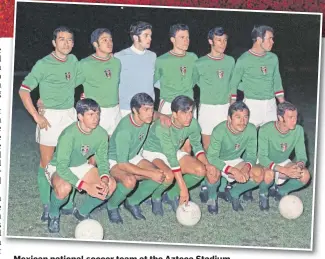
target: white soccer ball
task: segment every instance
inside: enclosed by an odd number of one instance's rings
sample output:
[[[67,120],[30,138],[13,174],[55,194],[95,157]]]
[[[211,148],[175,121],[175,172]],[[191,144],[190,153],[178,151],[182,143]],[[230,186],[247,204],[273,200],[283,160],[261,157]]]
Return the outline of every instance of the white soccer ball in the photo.
[[[301,199],[296,196],[292,195],[286,195],[280,200],[279,205],[279,209],[280,213],[284,218],[289,219],[295,219],[299,217],[302,214],[303,210],[303,204],[301,200]]]
[[[76,226],[75,231],[75,238],[81,240],[102,240],[104,236],[104,231],[102,226],[98,221],[91,219],[87,219],[82,221]]]
[[[189,201],[187,205],[183,204],[178,207],[176,211],[176,216],[179,223],[185,226],[193,226],[197,224],[200,220],[201,216],[201,211],[199,207],[196,203]]]

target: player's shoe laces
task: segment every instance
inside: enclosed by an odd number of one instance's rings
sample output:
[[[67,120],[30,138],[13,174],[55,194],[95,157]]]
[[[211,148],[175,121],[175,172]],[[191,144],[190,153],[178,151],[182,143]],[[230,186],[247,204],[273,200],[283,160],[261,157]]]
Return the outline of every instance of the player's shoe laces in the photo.
[[[117,208],[115,209],[107,209],[108,215],[110,222],[118,224],[120,223],[123,224],[123,220],[119,212],[119,209]]]
[[[202,185],[200,191],[199,195],[201,203],[207,203],[207,202],[209,199],[208,195],[208,191],[207,187],[203,185],[203,187]]]
[[[129,211],[136,220],[146,220],[146,219],[143,214],[142,216],[141,210],[139,205],[133,205],[129,204],[129,202],[127,199],[124,203],[124,207]]]
[[[243,194],[243,200],[248,201],[253,201],[254,199],[253,200],[253,196],[252,192],[253,194],[252,190],[250,190],[246,192]]]
[[[58,233],[60,230],[60,217],[53,217],[52,219],[50,215],[48,218],[48,229],[50,233]]]
[[[176,196],[173,200],[168,197],[167,192],[163,194],[162,199],[163,202],[169,204],[174,212],[176,212],[177,209],[179,204],[179,198],[177,197]]]
[[[75,217],[76,218],[80,221],[82,221],[86,219],[90,219],[90,214],[84,215],[80,214],[79,210],[76,208],[74,208],[73,213],[73,214]]]
[[[163,216],[164,214],[162,200],[160,199],[151,199],[152,209],[152,211],[154,215],[158,215]]]
[[[269,196],[268,198],[267,194],[260,194],[259,197],[259,206],[261,211],[265,210],[269,210],[270,206],[269,208]]]
[[[218,200],[216,199],[217,200],[211,199],[210,198],[207,202],[208,212],[211,214],[218,214]]]
[[[47,205],[43,205],[43,212],[41,216],[41,221],[44,222],[48,221],[49,217],[49,205],[45,204]]]

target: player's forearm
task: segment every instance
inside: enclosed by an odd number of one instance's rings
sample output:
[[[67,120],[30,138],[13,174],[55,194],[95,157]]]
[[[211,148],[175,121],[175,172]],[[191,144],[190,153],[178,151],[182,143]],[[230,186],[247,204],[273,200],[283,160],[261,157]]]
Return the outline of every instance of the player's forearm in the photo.
[[[209,162],[204,152],[205,151],[201,151],[196,154],[197,159],[205,165],[207,165]]]
[[[186,184],[183,178],[182,172],[181,171],[177,171],[179,172],[174,173],[175,179],[177,183],[179,186],[180,190],[188,189],[187,188]]]
[[[149,171],[141,168],[137,166],[127,162],[125,163],[119,163],[119,168],[122,170],[134,175],[137,175],[146,177],[150,177],[150,175],[151,175]]]
[[[33,103],[29,92],[24,90],[19,90],[19,94],[24,106],[31,116],[34,118],[38,113]]]

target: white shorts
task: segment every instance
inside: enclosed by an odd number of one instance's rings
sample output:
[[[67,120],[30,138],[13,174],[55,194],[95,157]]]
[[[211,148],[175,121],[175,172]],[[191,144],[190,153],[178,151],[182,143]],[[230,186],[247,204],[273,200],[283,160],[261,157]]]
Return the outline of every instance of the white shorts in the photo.
[[[38,125],[37,124],[36,131],[36,142],[42,145],[55,147],[57,144],[58,139],[63,130],[74,122],[77,121],[77,116],[75,108],[72,108],[68,109],[61,110],[49,109],[45,109],[44,112],[44,116],[48,121],[51,126],[47,130],[45,129],[40,129]]]
[[[127,110],[121,109],[120,112],[121,118],[122,118],[130,114],[131,112],[131,110]]]
[[[119,105],[114,106],[116,107],[106,108],[101,108],[100,121],[99,125],[104,128],[107,132],[110,137],[113,133],[118,124],[121,119],[120,108],[119,110]]]
[[[162,153],[158,152],[153,152],[145,150],[143,150],[142,154],[143,158],[147,159],[150,163],[151,162],[156,159],[161,159],[165,164],[171,168],[171,167],[166,156]],[[177,160],[180,161],[184,156],[189,155],[188,153],[180,150],[178,150],[177,153]]]
[[[277,185],[281,185],[285,183],[289,178],[283,175],[282,174],[281,179],[279,173],[280,172],[275,172],[275,184]],[[278,164],[278,165],[283,166],[285,166],[293,161],[289,160],[291,159],[288,159],[284,161]]]
[[[276,100],[277,99],[273,98],[269,100],[262,100],[246,99],[245,97],[244,101],[245,103],[248,107],[250,111],[250,116],[249,121],[257,127],[259,127],[268,122],[277,120],[277,111]]]
[[[158,111],[159,112],[166,115],[171,115],[172,113],[171,107],[171,103],[166,101],[162,99],[161,99],[159,104]],[[193,117],[196,118],[197,118],[196,109],[194,109],[193,112]]]
[[[220,123],[226,120],[227,120],[228,111],[229,107],[229,104],[218,105],[200,104],[198,120],[202,130],[201,133],[205,135],[211,135],[214,128]]]
[[[131,159],[130,158],[129,163],[133,164],[134,165],[138,165],[140,161],[144,159],[144,157],[142,157],[142,156],[138,154],[139,155],[137,155]],[[116,165],[118,163],[114,160],[109,159],[109,168],[112,169],[112,167]]]
[[[86,163],[76,167],[70,167],[70,170],[73,171],[71,172],[79,178],[77,179],[82,179],[94,166],[90,164]],[[52,185],[51,180],[53,175],[56,171],[56,166],[54,166],[50,164],[48,164],[45,169],[45,174],[47,179],[50,184],[51,185]]]
[[[238,158],[233,160],[223,161],[227,164],[225,165],[228,166],[234,167],[245,160],[241,159],[243,158]],[[234,179],[227,174],[222,171],[221,170],[221,175],[225,178],[226,178],[228,182],[233,182],[236,180]]]

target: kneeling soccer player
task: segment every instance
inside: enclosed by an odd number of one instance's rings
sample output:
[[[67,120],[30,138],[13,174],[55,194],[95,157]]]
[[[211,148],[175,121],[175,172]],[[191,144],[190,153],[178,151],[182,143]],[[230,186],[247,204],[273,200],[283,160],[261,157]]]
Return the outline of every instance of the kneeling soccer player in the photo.
[[[108,173],[107,157],[108,147],[108,137],[107,133],[102,127],[98,126],[100,114],[100,107],[93,99],[84,99],[77,102],[76,107],[78,122],[72,124],[65,129],[60,135],[56,151],[52,160],[47,166],[45,172],[48,179],[53,188],[51,196],[48,225],[49,232],[56,233],[60,231],[60,208],[66,203],[73,188],[86,191],[88,195],[84,202],[79,209],[75,208],[73,214],[80,220],[88,218],[91,211],[105,200],[107,196],[112,194],[116,187],[116,182]],[[87,162],[87,158],[95,154],[98,168],[96,168]]]
[[[310,180],[310,174],[305,166],[307,159],[304,140],[304,131],[301,125],[297,125],[297,108],[292,104],[288,102],[283,102],[278,105],[277,110],[278,121],[269,122],[260,128],[258,142],[259,140],[258,156],[259,162],[264,168],[267,173],[265,175],[265,185],[260,185],[260,194],[262,191],[268,200],[268,195],[275,197],[276,200],[280,200],[284,196],[307,185]],[[294,149],[296,162],[291,161],[289,158]],[[267,175],[271,175],[275,177],[275,185],[268,191],[273,182],[273,177],[267,177]]]
[[[262,168],[255,166],[256,161],[257,143],[257,134],[255,126],[249,122],[249,108],[242,102],[236,102],[229,106],[227,120],[221,123],[214,128],[211,137],[211,141],[207,153],[208,161],[220,170],[222,175],[221,184],[218,195],[219,197],[231,202],[233,210],[238,211],[243,209],[239,199],[240,195],[258,186],[262,181],[264,176]],[[206,183],[209,200],[217,198],[216,190],[219,188],[218,183],[214,184],[210,184]],[[228,182],[232,182],[236,181],[236,184],[232,187],[230,191],[224,191],[228,180]],[[200,197],[207,196],[203,194],[201,189]],[[244,159],[240,157],[246,152]]]
[[[152,197],[152,210],[155,215],[163,215],[162,200],[170,205],[175,212],[179,204],[187,203],[189,200],[189,194],[188,189],[196,185],[207,175],[208,181],[211,181],[213,184],[219,181],[220,173],[214,166],[210,165],[205,155],[201,142],[201,129],[196,119],[193,118],[194,101],[189,97],[181,95],[175,98],[171,104],[172,115],[171,116],[172,126],[169,128],[162,126],[159,121],[155,122],[151,128],[148,137],[144,146],[143,156],[166,173],[167,178],[173,179],[175,176],[176,183],[169,191],[162,196],[163,192],[166,190],[166,186],[162,185],[153,192]],[[187,139],[189,139],[196,157],[193,157],[188,153],[181,151],[181,149]],[[213,203],[210,210],[217,211],[217,204]]]

